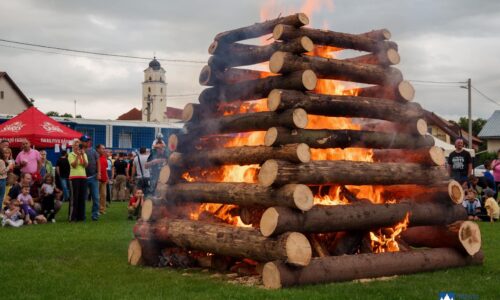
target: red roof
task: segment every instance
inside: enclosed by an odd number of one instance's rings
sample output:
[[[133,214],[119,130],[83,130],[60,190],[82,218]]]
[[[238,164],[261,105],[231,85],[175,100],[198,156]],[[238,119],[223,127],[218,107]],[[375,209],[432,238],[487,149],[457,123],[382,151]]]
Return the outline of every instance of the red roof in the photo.
[[[3,77],[9,82],[12,87],[18,94],[26,105],[29,107],[33,106],[33,104],[28,97],[26,97],[19,87],[16,84],[10,77],[6,72],[0,72],[0,79]]]
[[[166,113],[167,118],[172,119],[182,119],[182,114],[183,110],[181,109],[176,108],[172,107],[167,107]]]
[[[57,144],[67,144],[74,139],[81,137],[81,133],[77,132],[47,116],[40,111],[35,107],[30,107],[15,117],[5,122],[0,125],[0,139],[7,139],[11,143],[13,147],[19,147],[24,140],[27,139],[35,146],[41,148],[53,147]]]
[[[134,108],[129,111],[121,115],[116,119],[119,120],[142,120],[142,114],[141,110],[137,109],[138,108]]]

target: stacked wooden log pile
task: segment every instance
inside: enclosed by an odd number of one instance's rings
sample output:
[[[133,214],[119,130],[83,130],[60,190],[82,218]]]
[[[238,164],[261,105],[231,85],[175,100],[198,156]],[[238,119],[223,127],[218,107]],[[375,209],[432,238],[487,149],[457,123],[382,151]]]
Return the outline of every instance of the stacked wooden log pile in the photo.
[[[129,246],[129,263],[155,265],[165,252],[210,258],[212,268],[218,262],[249,260],[260,264],[264,285],[271,288],[420,272],[482,263],[481,240],[478,225],[468,221],[461,203],[464,197],[461,185],[446,176],[443,151],[434,146],[432,137],[428,136],[422,108],[412,101],[415,91],[394,65],[400,62],[396,43],[390,41],[390,32],[384,29],[360,34],[351,34],[307,28],[308,18],[303,14],[296,14],[217,34],[209,48],[210,58],[200,75],[200,84],[210,86],[200,94],[199,104],[187,104],[182,115],[186,122],[184,133],[170,136],[168,146],[172,152],[168,165],[162,171],[157,198],[146,202],[140,219],[134,229],[135,238]],[[357,83],[359,87],[340,95],[318,88],[320,80],[337,80]],[[310,126],[310,119],[343,117],[353,124],[346,129],[331,122],[324,126]],[[354,50],[367,52],[363,55],[342,59],[327,57],[325,49],[331,51]],[[368,155],[351,159],[331,158],[328,151],[348,152],[355,148]],[[248,45],[239,41],[261,37],[271,34],[275,41],[265,46]],[[235,168],[249,173],[245,179],[234,179],[225,172]],[[240,67],[268,63],[269,71],[259,71],[254,67]],[[360,192],[367,189],[379,191],[368,196]],[[336,198],[336,203],[321,202],[326,198]],[[263,109],[259,99],[265,99],[268,107]]]

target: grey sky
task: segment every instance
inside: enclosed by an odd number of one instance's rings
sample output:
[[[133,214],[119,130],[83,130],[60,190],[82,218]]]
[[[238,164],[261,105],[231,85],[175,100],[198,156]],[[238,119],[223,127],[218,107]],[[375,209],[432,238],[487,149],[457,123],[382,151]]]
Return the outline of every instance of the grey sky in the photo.
[[[251,24],[260,21],[260,7],[272,7],[269,15],[274,16],[298,11],[305,1],[216,0],[212,1],[191,0],[177,1],[122,1],[18,0],[14,1],[0,0],[0,38],[85,50],[112,53],[174,59],[208,60],[207,48],[215,34],[222,31]],[[314,27],[323,27],[326,23],[331,30],[356,33],[384,27],[391,30],[394,39],[398,44],[402,61],[399,66],[406,79],[444,81],[464,81],[470,77],[475,87],[500,102],[500,1],[481,1],[449,0],[364,1],[334,0],[332,10],[327,1],[317,0],[323,6],[310,15]],[[147,62],[127,59],[101,59],[42,53],[5,47],[6,43],[0,42],[0,70],[7,71],[29,97],[36,99],[36,104],[44,111],[53,110],[73,113],[73,99],[78,101],[77,112],[88,118],[114,118],[130,109],[141,105],[141,83]],[[448,118],[454,119],[467,114],[467,91],[456,86],[421,84],[414,83],[417,93],[416,100],[426,108]],[[161,63],[167,72],[168,94],[196,94],[204,87],[198,86],[198,77],[202,64],[174,63]],[[473,92],[473,116],[487,118],[499,107]],[[168,98],[168,105],[181,108],[187,103],[197,101],[197,96]]]

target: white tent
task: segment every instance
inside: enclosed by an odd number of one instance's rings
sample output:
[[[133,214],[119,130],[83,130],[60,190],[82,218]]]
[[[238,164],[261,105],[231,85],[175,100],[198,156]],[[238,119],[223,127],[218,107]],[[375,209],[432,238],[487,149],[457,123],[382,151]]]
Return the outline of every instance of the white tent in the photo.
[[[455,146],[451,144],[445,142],[433,136],[435,142],[435,146],[443,149],[445,153],[445,156],[448,157],[451,152],[455,150]],[[470,153],[472,157],[475,157],[475,149],[463,148]]]

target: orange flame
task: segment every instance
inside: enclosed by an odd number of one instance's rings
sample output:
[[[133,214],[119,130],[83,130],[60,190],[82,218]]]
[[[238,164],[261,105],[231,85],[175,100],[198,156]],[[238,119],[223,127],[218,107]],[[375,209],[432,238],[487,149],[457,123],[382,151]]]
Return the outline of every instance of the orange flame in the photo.
[[[364,148],[344,148],[346,149],[335,148],[319,149],[314,148],[310,149],[311,153],[311,160],[343,160],[354,161],[373,162],[373,150]]]
[[[389,228],[384,228],[380,229],[375,232],[370,231],[369,234],[370,235],[372,252],[376,253],[391,252],[395,252],[400,251],[399,245],[395,239],[408,227],[409,223],[409,213],[407,213],[404,219],[399,223],[393,227]]]

